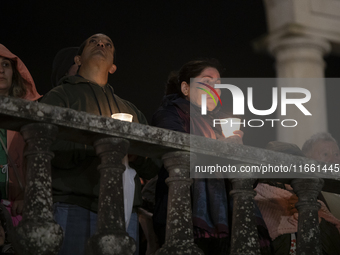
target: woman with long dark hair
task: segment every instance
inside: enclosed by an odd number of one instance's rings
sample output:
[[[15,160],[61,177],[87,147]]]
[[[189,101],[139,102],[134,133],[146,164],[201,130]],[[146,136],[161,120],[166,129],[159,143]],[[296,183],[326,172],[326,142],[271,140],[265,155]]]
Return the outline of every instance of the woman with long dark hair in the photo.
[[[152,125],[159,127],[181,132],[242,144],[243,132],[239,130],[234,132],[234,135],[228,138],[224,136],[220,125],[213,126],[213,119],[219,119],[232,117],[221,111],[221,106],[216,103],[217,94],[221,95],[221,90],[216,88],[213,92],[214,84],[220,83],[220,66],[217,60],[199,60],[197,61],[191,61],[182,66],[179,72],[174,72],[170,74],[166,88],[166,94],[159,109],[155,113],[152,120]],[[228,254],[230,243],[230,231],[231,227],[229,223],[231,214],[228,197],[229,189],[229,184],[228,180],[220,179],[194,179],[191,192],[192,198],[192,206],[193,222],[195,243],[202,249],[205,254]],[[156,202],[153,220],[155,231],[159,239],[161,246],[165,241],[165,231],[167,212],[168,190],[165,180],[168,176],[168,172],[163,167],[159,174],[156,189]],[[208,90],[212,96],[216,96],[215,100],[208,94],[206,100],[207,112],[206,116],[201,114],[202,98],[202,94],[207,93],[203,90]],[[267,242],[263,250],[271,250]]]

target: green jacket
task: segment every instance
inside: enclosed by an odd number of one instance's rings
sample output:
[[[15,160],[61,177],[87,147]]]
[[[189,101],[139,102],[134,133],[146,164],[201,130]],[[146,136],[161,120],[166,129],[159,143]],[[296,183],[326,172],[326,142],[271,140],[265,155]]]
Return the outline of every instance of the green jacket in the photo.
[[[93,147],[82,144],[66,141],[58,140],[50,147],[55,156],[52,162],[52,176],[53,198],[54,202],[60,202],[74,204],[90,210],[96,212],[98,207],[99,183],[100,173],[96,170],[101,161],[96,155]],[[138,122],[143,124],[147,124],[146,118],[133,104],[114,95],[112,87],[108,84],[102,87],[79,76],[71,76],[63,79],[60,84],[44,96],[40,102],[52,105],[64,107],[93,114],[109,117],[114,113],[129,113],[133,115],[133,122]],[[139,157],[135,164],[130,164],[137,172],[135,179],[136,186],[135,191],[134,206],[141,206],[141,186],[139,176],[149,179],[155,175],[158,169],[143,158]]]

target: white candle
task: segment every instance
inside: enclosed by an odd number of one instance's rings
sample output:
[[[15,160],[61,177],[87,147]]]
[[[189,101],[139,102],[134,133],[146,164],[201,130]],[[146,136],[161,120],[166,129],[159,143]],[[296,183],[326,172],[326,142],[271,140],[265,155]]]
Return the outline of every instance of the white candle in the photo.
[[[114,113],[116,114],[112,114],[111,117],[115,119],[120,119],[118,120],[132,122],[133,116],[133,115],[126,113]]]
[[[241,119],[239,118],[227,118],[226,121],[226,123],[221,123],[222,132],[226,138],[234,135],[233,132],[240,129],[240,123]]]

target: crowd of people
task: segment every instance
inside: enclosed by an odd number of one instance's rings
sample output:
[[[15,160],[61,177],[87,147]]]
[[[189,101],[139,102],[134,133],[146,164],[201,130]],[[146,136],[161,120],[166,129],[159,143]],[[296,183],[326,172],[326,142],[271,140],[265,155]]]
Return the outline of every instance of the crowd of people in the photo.
[[[23,62],[0,43],[0,95],[21,98],[107,117],[115,113],[130,113],[133,117],[132,122],[148,124],[145,117],[135,105],[115,94],[113,88],[108,82],[108,75],[116,72],[115,57],[115,48],[111,39],[103,34],[95,34],[86,39],[79,47],[66,48],[61,50],[54,59],[51,79],[52,88],[44,97],[38,94],[33,79]],[[96,231],[100,177],[97,168],[100,162],[92,146],[57,139],[50,148],[55,154],[52,165],[53,211],[55,220],[62,228],[65,235],[59,255],[84,255],[87,241]],[[220,82],[221,68],[217,60],[193,60],[183,65],[179,71],[171,73],[167,82],[165,95],[159,108],[154,113],[151,125],[162,128],[219,140],[229,143],[243,144],[243,132],[237,129],[231,137],[225,137],[220,125],[213,126],[211,120],[231,117],[221,110],[221,106],[211,97],[206,99],[207,115],[200,115],[202,94],[206,94],[207,89],[218,97],[222,94],[220,88],[213,91],[208,87]],[[138,214],[142,212],[140,208],[149,209],[149,215],[153,215],[152,221],[141,221],[145,237],[149,240],[147,254],[152,255],[165,243],[165,239],[168,198],[168,188],[165,181],[168,177],[168,172],[154,160],[129,154],[130,166],[136,170],[133,207],[130,219],[126,227],[128,235],[134,239],[137,247],[135,254],[139,254],[139,246],[140,235]],[[206,254],[229,254],[230,249],[232,202],[229,193],[232,188],[229,181],[225,179],[194,179],[191,190],[194,242]],[[298,212],[295,207],[298,198],[290,185],[277,182],[258,183],[254,188],[257,193],[255,200],[255,213],[261,254],[295,254]],[[20,133],[0,128],[0,193],[1,197],[0,212],[0,244],[3,254],[13,254],[14,250],[9,241],[8,229],[19,224],[23,210],[25,183],[25,160],[23,155],[25,143]],[[337,143],[329,133],[319,133],[306,142],[301,150],[295,145],[276,141],[268,144],[267,149],[310,158],[321,161],[340,164],[340,152]],[[320,205],[319,216],[323,254],[340,254],[340,219],[339,196],[323,192],[319,197]],[[142,196],[141,180],[147,180]]]

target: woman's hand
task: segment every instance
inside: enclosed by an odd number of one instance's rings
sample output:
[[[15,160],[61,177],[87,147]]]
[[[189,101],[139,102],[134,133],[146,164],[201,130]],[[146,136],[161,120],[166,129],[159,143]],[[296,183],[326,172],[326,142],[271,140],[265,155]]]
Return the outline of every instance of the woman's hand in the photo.
[[[298,211],[296,207],[295,206],[295,205],[298,201],[298,197],[294,194],[289,198],[288,203],[288,210],[290,215],[296,215],[294,214],[298,213]]]
[[[244,132],[240,130],[237,130],[232,133],[235,135],[226,138],[225,141],[231,143],[239,144],[243,144],[243,140],[242,140],[244,133]]]

